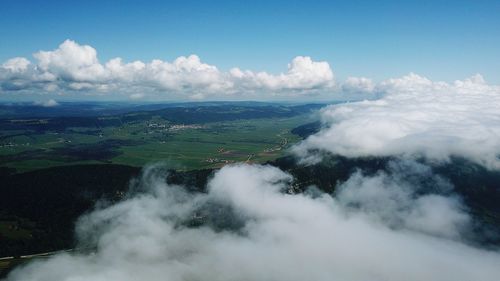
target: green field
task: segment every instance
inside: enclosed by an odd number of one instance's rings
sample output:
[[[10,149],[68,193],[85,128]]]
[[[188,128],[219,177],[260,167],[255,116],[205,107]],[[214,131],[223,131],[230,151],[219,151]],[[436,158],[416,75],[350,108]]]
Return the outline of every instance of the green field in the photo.
[[[301,139],[290,132],[293,128],[311,121],[307,114],[292,117],[251,119],[186,125],[172,124],[162,118],[154,118],[150,120],[124,123],[120,125],[100,128],[87,128],[83,127],[69,128],[63,132],[47,131],[42,132],[13,130],[3,131],[0,143],[0,166],[14,168],[20,172],[55,166],[71,164],[112,163],[138,166],[161,161],[177,169],[186,170],[205,168],[217,168],[229,163],[242,162],[264,162],[282,156],[290,146]]]

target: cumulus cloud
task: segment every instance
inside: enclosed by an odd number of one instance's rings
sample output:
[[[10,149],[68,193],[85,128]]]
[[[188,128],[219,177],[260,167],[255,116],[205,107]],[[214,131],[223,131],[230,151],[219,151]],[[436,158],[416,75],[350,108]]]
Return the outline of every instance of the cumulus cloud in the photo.
[[[334,76],[332,70],[327,62],[315,62],[309,57],[298,56],[289,64],[287,73],[278,75],[274,75],[263,72],[255,73],[249,70],[243,71],[237,68],[230,69],[231,76],[244,88],[251,89],[288,90],[299,91],[318,89],[331,88],[334,84]]]
[[[105,75],[104,67],[100,64],[97,58],[97,51],[89,45],[80,45],[75,42],[70,40],[66,40],[55,51],[39,51],[33,55],[37,60],[37,68],[43,72],[47,72],[64,81],[81,82],[90,82],[102,80]]]
[[[147,170],[136,190],[144,190],[112,206],[94,211],[79,220],[77,230],[81,245],[95,250],[86,253],[65,253],[24,266],[11,273],[7,280],[39,281],[78,280],[237,280],[370,280],[496,280],[499,273],[500,254],[468,246],[449,236],[465,215],[456,207],[457,201],[442,196],[430,197],[414,194],[415,203],[407,203],[408,191],[398,191],[398,184],[413,184],[387,175],[364,176],[357,174],[345,183],[337,199],[327,194],[287,194],[281,191],[288,189],[293,178],[279,169],[267,166],[225,166],[216,173],[208,185],[208,194],[191,194],[181,187],[165,184],[164,177],[158,176],[154,169]],[[240,222],[237,226],[217,228],[209,224],[193,228],[189,222],[200,218],[226,221],[231,218]],[[403,228],[395,228],[384,221],[394,221],[393,216],[403,221],[414,220]],[[442,225],[452,232],[439,233],[433,226]],[[406,211],[399,213],[382,211],[385,205],[389,211],[401,208]],[[348,193],[354,182],[358,196]],[[373,201],[393,203],[374,207]],[[413,167],[418,170],[425,174],[425,167]],[[374,214],[385,219],[381,220],[372,219]]]
[[[227,72],[219,70],[216,66],[204,63],[197,55],[181,56],[171,62],[156,59],[149,62],[136,61],[130,62],[125,62],[120,58],[115,58],[103,63],[99,61],[96,49],[88,45],[81,45],[71,40],[65,40],[57,49],[50,51],[38,51],[33,56],[37,62],[31,63],[27,58],[12,58],[0,66],[0,76],[1,90],[7,92],[18,90],[51,90],[112,92],[123,91],[131,95],[139,93],[145,95],[149,93],[163,94],[167,97],[185,97],[230,96],[250,94],[260,95],[273,94],[308,94],[328,90],[334,86],[334,76],[328,62],[315,62],[309,57],[298,56],[292,60],[286,73],[276,74],[270,74],[266,72],[253,72],[249,70],[243,71],[237,68],[232,69]]]
[[[13,73],[21,73],[27,70],[28,66],[30,65],[30,61],[25,58],[21,57],[16,57],[6,61],[6,62],[2,64],[2,68],[9,71]]]
[[[374,89],[382,98],[329,106],[322,110],[322,116],[326,128],[309,138],[294,150],[304,157],[311,156],[310,151],[319,150],[350,157],[377,156],[423,156],[430,160],[445,161],[454,156],[463,157],[489,168],[500,168],[500,99],[500,87],[488,85],[480,75],[451,83],[435,82],[413,73],[401,78],[388,80],[376,85]]]

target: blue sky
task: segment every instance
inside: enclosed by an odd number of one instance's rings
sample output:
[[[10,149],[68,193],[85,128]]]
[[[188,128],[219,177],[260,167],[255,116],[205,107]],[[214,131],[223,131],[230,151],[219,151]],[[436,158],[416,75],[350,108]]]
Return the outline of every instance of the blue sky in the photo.
[[[310,56],[314,61],[328,61],[337,78],[341,80],[349,76],[369,77],[377,81],[414,72],[434,80],[454,81],[480,72],[489,83],[500,83],[500,1],[185,1],[43,1],[5,0],[0,2],[0,63],[18,55],[32,60],[32,54],[40,50],[53,50],[67,38],[82,44],[88,44],[96,49],[101,63],[118,56],[126,61],[141,60],[146,62],[156,58],[169,61],[183,55],[197,54],[203,62],[228,70],[232,67],[272,73],[284,72],[288,63],[296,56]]]
[[[0,5],[0,62],[15,56],[28,56],[35,51],[53,49],[66,39],[72,39],[83,44],[88,44],[96,48],[101,60],[119,56],[127,60],[161,58],[170,60],[181,55],[197,54],[205,61],[226,68],[236,66],[257,70],[282,71],[290,59],[298,55],[307,55],[319,60],[328,60],[338,75],[350,75],[365,76],[381,79],[405,74],[411,71],[424,74],[436,80],[450,80],[462,78],[479,72],[490,81],[500,82],[500,1],[307,1],[213,1],[43,1],[3,0]]]

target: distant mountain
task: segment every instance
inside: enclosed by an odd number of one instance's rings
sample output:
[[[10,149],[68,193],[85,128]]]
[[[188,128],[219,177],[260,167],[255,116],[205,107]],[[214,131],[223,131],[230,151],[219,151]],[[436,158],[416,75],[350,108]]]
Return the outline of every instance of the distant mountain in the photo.
[[[326,105],[323,104],[284,105],[276,104],[247,102],[241,103],[203,103],[166,105],[143,105],[130,107],[120,106],[113,104],[64,104],[55,108],[44,108],[31,105],[17,106],[0,105],[0,125],[0,130],[9,130],[62,131],[70,127],[77,127],[98,128],[121,125],[121,123],[150,120],[154,117],[158,117],[175,124],[200,124],[204,123],[245,119],[291,117],[311,112]],[[7,118],[1,118],[1,116],[11,116]]]
[[[25,118],[69,117],[81,117],[104,116],[117,115],[135,112],[150,111],[173,108],[217,107],[224,106],[252,107],[275,106],[281,106],[290,107],[304,105],[308,105],[304,103],[300,104],[296,103],[277,103],[267,102],[245,101],[238,102],[218,101],[210,102],[188,102],[166,103],[136,103],[114,102],[61,102],[56,106],[46,107],[33,103],[0,103],[0,119]],[[321,103],[316,106],[321,107],[327,104],[326,103]]]

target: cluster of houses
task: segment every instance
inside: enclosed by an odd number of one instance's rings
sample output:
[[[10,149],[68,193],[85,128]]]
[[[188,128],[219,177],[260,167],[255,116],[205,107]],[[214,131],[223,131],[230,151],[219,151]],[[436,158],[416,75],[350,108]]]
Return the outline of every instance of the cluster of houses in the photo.
[[[0,143],[0,148],[10,148],[20,146],[30,146],[30,143],[29,142],[27,143],[18,144],[10,142],[6,143]]]
[[[174,131],[186,129],[198,129],[203,128],[203,126],[196,124],[191,124],[187,125],[183,124],[170,125],[162,123],[157,123],[151,122],[153,123],[148,123],[148,128],[162,129],[168,131]]]
[[[222,163],[227,164],[232,163],[235,161],[233,160],[222,159],[216,158],[207,158],[205,161],[205,162],[210,163]]]

